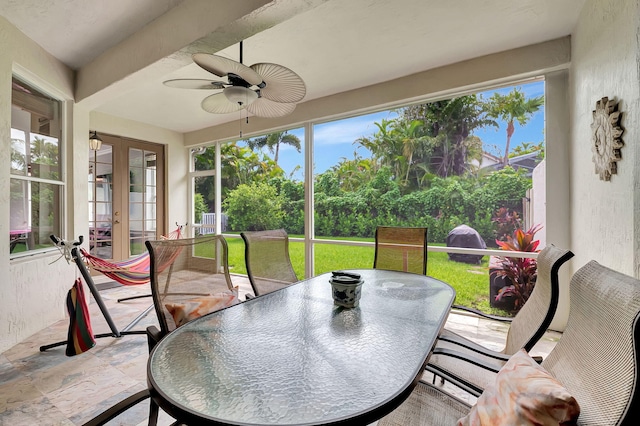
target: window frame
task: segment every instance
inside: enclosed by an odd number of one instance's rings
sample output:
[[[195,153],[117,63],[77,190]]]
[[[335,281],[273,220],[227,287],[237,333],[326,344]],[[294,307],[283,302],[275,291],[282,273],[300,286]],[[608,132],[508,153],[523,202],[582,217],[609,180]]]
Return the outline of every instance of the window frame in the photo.
[[[239,138],[234,137],[221,139],[199,144],[190,149],[197,150],[216,145],[216,170],[220,170],[220,145],[281,131],[285,131],[302,127],[304,131],[304,145],[303,157],[304,161],[305,211],[304,238],[289,237],[290,242],[305,242],[305,277],[315,276],[315,260],[314,245],[319,244],[330,244],[360,247],[373,247],[375,243],[348,240],[318,239],[315,234],[314,214],[315,210],[314,165],[315,145],[314,132],[315,126],[336,121],[392,110],[398,108],[440,101],[502,88],[512,87],[537,81],[544,82],[545,109],[548,101],[548,79],[552,75],[548,72],[536,72],[529,77],[523,76],[515,76],[493,84],[486,82],[471,87],[459,88],[433,96],[427,96],[416,99],[400,101],[393,104],[383,105],[345,113],[337,114],[333,116],[307,120],[300,122],[287,124],[244,134]],[[499,256],[503,253],[496,249],[476,249],[454,248],[453,252],[465,254],[480,254],[490,256]],[[513,257],[525,257],[536,258],[538,253],[520,252],[512,252]],[[446,252],[452,248],[429,245],[427,250],[437,252]],[[191,208],[193,205],[193,173],[191,176],[189,194]],[[544,141],[546,153],[548,142],[547,130],[549,125],[545,119],[545,132]],[[216,183],[216,196],[220,195],[221,189],[219,179]],[[221,211],[220,205],[216,204],[215,212],[217,217]],[[220,233],[229,238],[238,238],[235,234]],[[194,157],[190,157],[192,164]],[[545,110],[546,117],[549,111]]]
[[[59,153],[58,158],[60,176],[59,180],[31,176],[27,174],[15,174],[9,164],[9,184],[14,181],[23,182],[31,182],[56,186],[59,190],[57,212],[56,225],[60,236],[65,235],[67,216],[67,174],[66,170],[68,145],[67,140],[67,112],[68,100],[59,92],[46,83],[33,76],[29,72],[18,67],[12,70],[12,82],[16,80],[26,85],[30,88],[58,103],[57,120],[60,134],[57,136]],[[9,253],[9,260],[24,258],[57,250],[54,246],[29,249],[15,253]],[[10,120],[10,129],[15,129],[23,131],[28,130],[29,135],[36,134],[29,129],[19,129],[13,126],[13,111]],[[14,103],[12,90],[11,103],[11,108],[25,109]],[[43,135],[50,137],[56,138],[52,135]],[[24,141],[30,144],[30,136],[28,141]]]

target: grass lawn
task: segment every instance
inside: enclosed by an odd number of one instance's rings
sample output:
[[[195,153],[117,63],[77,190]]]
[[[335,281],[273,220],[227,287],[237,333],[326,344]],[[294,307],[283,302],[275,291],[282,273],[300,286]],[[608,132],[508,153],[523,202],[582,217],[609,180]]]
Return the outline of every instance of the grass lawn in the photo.
[[[480,265],[473,265],[450,261],[446,253],[436,252],[428,252],[427,274],[448,283],[456,289],[456,297],[455,304],[476,308],[488,313],[500,315],[509,315],[504,311],[490,307],[489,300],[489,283],[488,260],[485,258]],[[340,269],[372,268],[374,255],[374,248],[323,244],[316,244],[314,249],[315,253],[315,275]],[[231,273],[246,274],[246,269],[244,261],[244,241],[240,238],[227,238],[229,249],[229,265]],[[290,255],[295,272],[301,280],[304,276],[304,243],[290,241],[289,247]]]

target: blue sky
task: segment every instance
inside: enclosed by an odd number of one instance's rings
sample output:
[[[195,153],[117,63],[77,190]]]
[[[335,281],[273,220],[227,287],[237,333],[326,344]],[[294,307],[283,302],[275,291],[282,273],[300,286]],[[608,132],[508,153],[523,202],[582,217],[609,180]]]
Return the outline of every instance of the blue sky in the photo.
[[[358,148],[352,143],[360,137],[370,137],[376,132],[377,128],[374,123],[379,122],[383,119],[391,119],[397,116],[393,111],[384,111],[375,113],[316,125],[314,129],[315,151],[314,159],[315,165],[314,173],[321,173],[332,167],[343,158],[352,159],[356,148],[362,157],[368,157],[369,153],[362,148]],[[543,141],[544,117],[544,108],[536,112],[525,126],[520,126],[516,121],[515,128],[510,147],[510,151],[523,142],[537,144]],[[500,128],[492,127],[477,131],[474,134],[482,139],[485,151],[495,155],[503,155],[506,142],[506,122],[499,122]],[[292,148],[285,145],[280,148],[279,164],[285,171],[288,177],[293,172],[293,177],[299,180],[303,178],[302,171],[304,160],[303,153],[299,153]],[[525,94],[526,98],[539,96],[544,94],[544,82],[538,81],[531,83],[518,85]],[[483,97],[488,98],[495,93],[508,94],[513,87],[507,87],[501,89],[481,92]],[[304,141],[304,131],[301,127],[288,131]],[[301,166],[299,170],[294,171],[297,165]]]

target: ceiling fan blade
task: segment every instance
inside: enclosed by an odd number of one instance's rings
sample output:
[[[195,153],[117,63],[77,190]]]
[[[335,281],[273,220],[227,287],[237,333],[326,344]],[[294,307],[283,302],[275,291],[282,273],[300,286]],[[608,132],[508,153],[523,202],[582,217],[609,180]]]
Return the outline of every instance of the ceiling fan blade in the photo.
[[[223,114],[235,112],[243,109],[241,105],[229,101],[222,91],[220,92],[209,96],[204,99],[201,103],[201,107],[206,111],[212,113],[219,114]]]
[[[304,81],[294,72],[288,68],[277,64],[269,63],[258,63],[251,66],[252,69],[259,74],[266,85],[260,92],[263,97],[272,101],[284,103],[293,103],[301,101],[304,97],[306,93],[306,87]]]
[[[172,80],[168,80],[163,82],[163,84],[169,87],[185,89],[202,89],[207,90],[224,89],[227,83],[221,81],[217,81],[202,79],[174,79]]]
[[[259,85],[263,80],[259,74],[251,68],[240,63],[217,55],[202,53],[197,53],[192,56],[195,63],[204,69],[220,77],[225,77],[230,74],[234,74],[240,77],[251,85]]]
[[[285,116],[293,112],[296,106],[296,103],[285,103],[275,102],[265,98],[259,98],[246,107],[247,111],[258,117],[273,118]]]

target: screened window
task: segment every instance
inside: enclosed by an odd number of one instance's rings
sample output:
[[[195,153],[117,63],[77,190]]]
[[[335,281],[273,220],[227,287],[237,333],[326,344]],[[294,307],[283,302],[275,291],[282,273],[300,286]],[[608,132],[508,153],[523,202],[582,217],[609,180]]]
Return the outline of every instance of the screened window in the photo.
[[[61,133],[61,102],[43,93],[29,84],[14,77],[12,83],[10,193],[10,250],[12,254],[49,247],[51,234],[60,235],[63,209],[62,199],[64,186],[62,170]]]

